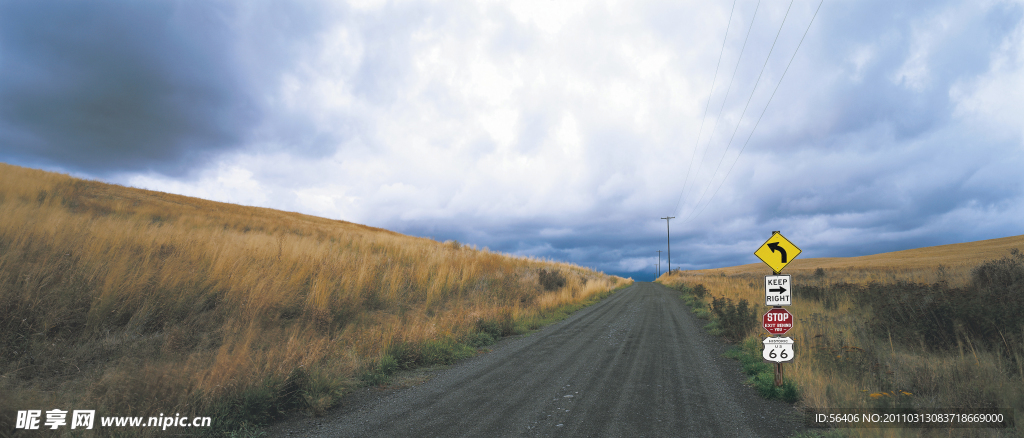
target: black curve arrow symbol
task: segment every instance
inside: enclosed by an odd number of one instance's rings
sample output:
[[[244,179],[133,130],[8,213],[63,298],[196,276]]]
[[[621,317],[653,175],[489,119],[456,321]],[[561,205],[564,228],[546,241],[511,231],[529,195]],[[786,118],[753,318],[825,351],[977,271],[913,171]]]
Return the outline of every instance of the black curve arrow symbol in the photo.
[[[781,253],[781,262],[786,264],[788,256],[785,250],[781,247],[780,247],[778,242],[772,242],[767,245],[773,253],[777,251]]]
[[[777,289],[769,289],[769,292],[777,292],[781,294],[786,292],[788,290],[781,286]]]

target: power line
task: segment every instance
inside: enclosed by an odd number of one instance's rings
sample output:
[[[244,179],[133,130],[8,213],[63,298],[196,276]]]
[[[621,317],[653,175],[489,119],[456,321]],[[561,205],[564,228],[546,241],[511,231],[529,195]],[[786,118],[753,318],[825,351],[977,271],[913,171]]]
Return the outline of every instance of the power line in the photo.
[[[688,167],[688,171],[684,181],[684,185],[673,212],[677,211],[687,185],[689,178],[689,176],[695,154],[699,146],[699,141],[702,133],[702,129],[705,122],[715,84],[717,80],[717,74],[719,70],[724,52],[724,50],[731,25],[731,21],[735,10],[736,0],[734,2],[730,14],[725,35],[720,52],[720,56],[716,68],[713,81],[700,127]]]
[[[759,9],[760,0],[759,0],[755,8],[748,31],[746,35],[733,73],[730,79],[729,85],[718,114],[713,125],[707,146],[697,167],[699,176],[699,170],[702,165],[712,141],[729,95],[743,54],[751,33],[753,24],[756,18],[756,15]],[[686,190],[690,166],[688,166],[687,181],[684,181],[684,187],[681,193],[675,209],[672,212],[678,211],[679,205]],[[692,157],[689,165],[692,166],[693,161]],[[694,152],[697,152],[695,147]]]
[[[823,0],[821,0],[799,43],[780,79],[753,128],[748,136],[735,160],[733,162],[725,176],[712,195],[708,202],[694,218],[698,217],[706,208],[722,186],[740,158],[755,130],[782,82],[802,44],[813,22],[823,3]]]
[[[689,221],[690,218],[694,213],[708,191],[713,184],[714,178],[717,174],[726,155],[736,134],[751,100],[756,91],[757,87],[765,69],[786,21],[789,13],[793,4],[792,0],[789,6],[768,54],[746,104],[740,116],[737,120],[736,126],[728,142],[720,160],[715,169],[707,185],[696,203],[684,223]]]

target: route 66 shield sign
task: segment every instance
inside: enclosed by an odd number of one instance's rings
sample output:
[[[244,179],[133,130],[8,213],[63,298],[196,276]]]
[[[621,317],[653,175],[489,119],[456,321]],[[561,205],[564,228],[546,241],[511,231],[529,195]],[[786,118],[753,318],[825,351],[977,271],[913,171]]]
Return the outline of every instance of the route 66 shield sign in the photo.
[[[763,340],[764,348],[763,357],[766,361],[777,362],[787,362],[792,361],[795,355],[794,350],[794,341],[788,337],[769,337]]]

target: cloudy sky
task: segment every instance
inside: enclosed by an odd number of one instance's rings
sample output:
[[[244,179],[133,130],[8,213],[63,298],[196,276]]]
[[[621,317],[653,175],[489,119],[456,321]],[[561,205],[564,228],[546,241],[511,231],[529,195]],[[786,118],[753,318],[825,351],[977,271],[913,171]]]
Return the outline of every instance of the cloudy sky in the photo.
[[[819,1],[554,1],[316,1],[45,1],[0,2],[0,161],[131,186],[347,220],[439,240],[452,239],[502,252],[567,261],[639,279],[651,279],[666,241],[666,215],[671,217],[673,267],[695,269],[757,262],[752,252],[777,229],[805,251],[800,257],[850,256],[1024,234],[1024,2],[921,2]]]

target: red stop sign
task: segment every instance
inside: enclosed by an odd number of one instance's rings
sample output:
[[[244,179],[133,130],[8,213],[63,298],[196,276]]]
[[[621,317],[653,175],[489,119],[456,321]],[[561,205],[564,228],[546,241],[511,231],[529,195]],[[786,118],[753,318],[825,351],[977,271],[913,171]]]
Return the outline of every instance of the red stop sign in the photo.
[[[793,326],[793,315],[787,310],[783,308],[773,308],[763,315],[763,326],[770,334],[784,334],[790,330]]]

